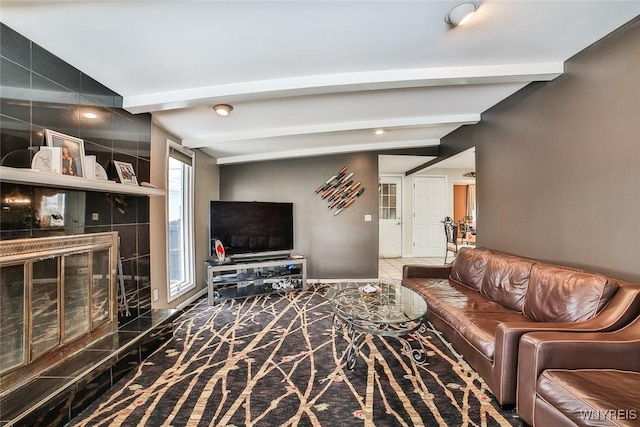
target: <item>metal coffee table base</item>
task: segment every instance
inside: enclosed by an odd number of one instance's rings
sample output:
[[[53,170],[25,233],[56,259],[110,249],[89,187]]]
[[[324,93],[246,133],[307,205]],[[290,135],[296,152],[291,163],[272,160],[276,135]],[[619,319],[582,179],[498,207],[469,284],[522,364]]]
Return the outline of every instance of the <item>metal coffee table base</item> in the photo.
[[[402,344],[404,353],[408,355],[418,364],[423,364],[426,360],[426,352],[420,334],[426,331],[425,321],[401,323],[377,323],[351,319],[340,314],[334,312],[333,323],[335,330],[342,330],[346,324],[350,341],[347,352],[346,360],[348,369],[353,370],[356,363],[360,348],[367,334],[397,338]],[[413,348],[412,343],[406,338],[411,335],[415,335],[415,340],[418,344],[417,348]]]

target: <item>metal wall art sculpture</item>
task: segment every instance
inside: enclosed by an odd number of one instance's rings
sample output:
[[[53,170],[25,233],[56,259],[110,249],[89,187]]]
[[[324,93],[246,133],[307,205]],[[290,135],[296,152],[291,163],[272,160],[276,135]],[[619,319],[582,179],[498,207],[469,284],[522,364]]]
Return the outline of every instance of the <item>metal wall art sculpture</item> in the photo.
[[[315,193],[321,195],[322,200],[327,200],[329,209],[335,209],[334,215],[338,215],[354,203],[358,197],[362,195],[365,189],[360,182],[353,180],[354,172],[348,172],[348,167],[344,166],[335,174],[330,177],[316,189]]]

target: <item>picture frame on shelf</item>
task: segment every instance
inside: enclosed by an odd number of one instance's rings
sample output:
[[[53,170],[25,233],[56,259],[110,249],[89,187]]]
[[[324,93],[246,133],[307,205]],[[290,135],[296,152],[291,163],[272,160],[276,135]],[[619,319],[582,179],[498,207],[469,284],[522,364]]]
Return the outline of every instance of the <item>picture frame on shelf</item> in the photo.
[[[119,179],[121,184],[132,185],[139,185],[137,179],[133,165],[130,163],[119,161],[114,160],[113,162]]]
[[[44,129],[46,146],[53,147],[59,147],[61,151],[61,164],[60,171],[63,175],[84,177],[84,161],[85,157],[84,142],[82,139],[74,137],[48,129]]]

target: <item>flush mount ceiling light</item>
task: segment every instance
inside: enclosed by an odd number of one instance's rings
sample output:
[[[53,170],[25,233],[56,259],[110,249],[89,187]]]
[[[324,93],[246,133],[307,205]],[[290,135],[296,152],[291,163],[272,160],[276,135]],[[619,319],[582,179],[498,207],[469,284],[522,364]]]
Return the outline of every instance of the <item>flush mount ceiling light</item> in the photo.
[[[97,114],[96,114],[92,112],[86,112],[82,115],[86,118],[91,119],[96,119],[98,117]]]
[[[445,22],[453,26],[461,25],[468,21],[472,17],[476,11],[478,7],[477,3],[471,2],[466,2],[458,5],[454,7],[449,11],[445,17]]]
[[[233,111],[234,108],[230,105],[226,104],[218,104],[213,107],[213,111],[217,114],[222,117],[226,117],[230,115],[231,111]]]
[[[377,129],[373,132],[377,135],[381,135],[384,134],[385,131],[382,129]]]

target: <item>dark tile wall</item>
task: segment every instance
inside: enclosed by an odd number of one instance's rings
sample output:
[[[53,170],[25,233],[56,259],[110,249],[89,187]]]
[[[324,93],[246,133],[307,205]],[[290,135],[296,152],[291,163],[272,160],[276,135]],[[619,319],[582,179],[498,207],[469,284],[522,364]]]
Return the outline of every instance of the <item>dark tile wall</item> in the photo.
[[[97,161],[109,172],[112,160],[130,162],[134,167],[139,181],[149,181],[150,163],[151,118],[149,114],[132,115],[121,108],[122,97],[11,29],[0,23],[0,165],[29,168],[33,154],[43,142],[44,129],[49,129],[83,139],[86,155],[96,155]],[[144,196],[115,195],[97,192],[47,188],[44,175],[42,186],[14,185],[0,181],[0,239],[9,239],[113,231],[118,231],[121,239],[121,255],[126,292],[132,318],[151,309],[149,254],[149,199]],[[97,119],[86,119],[83,114],[89,111],[97,115]]]

